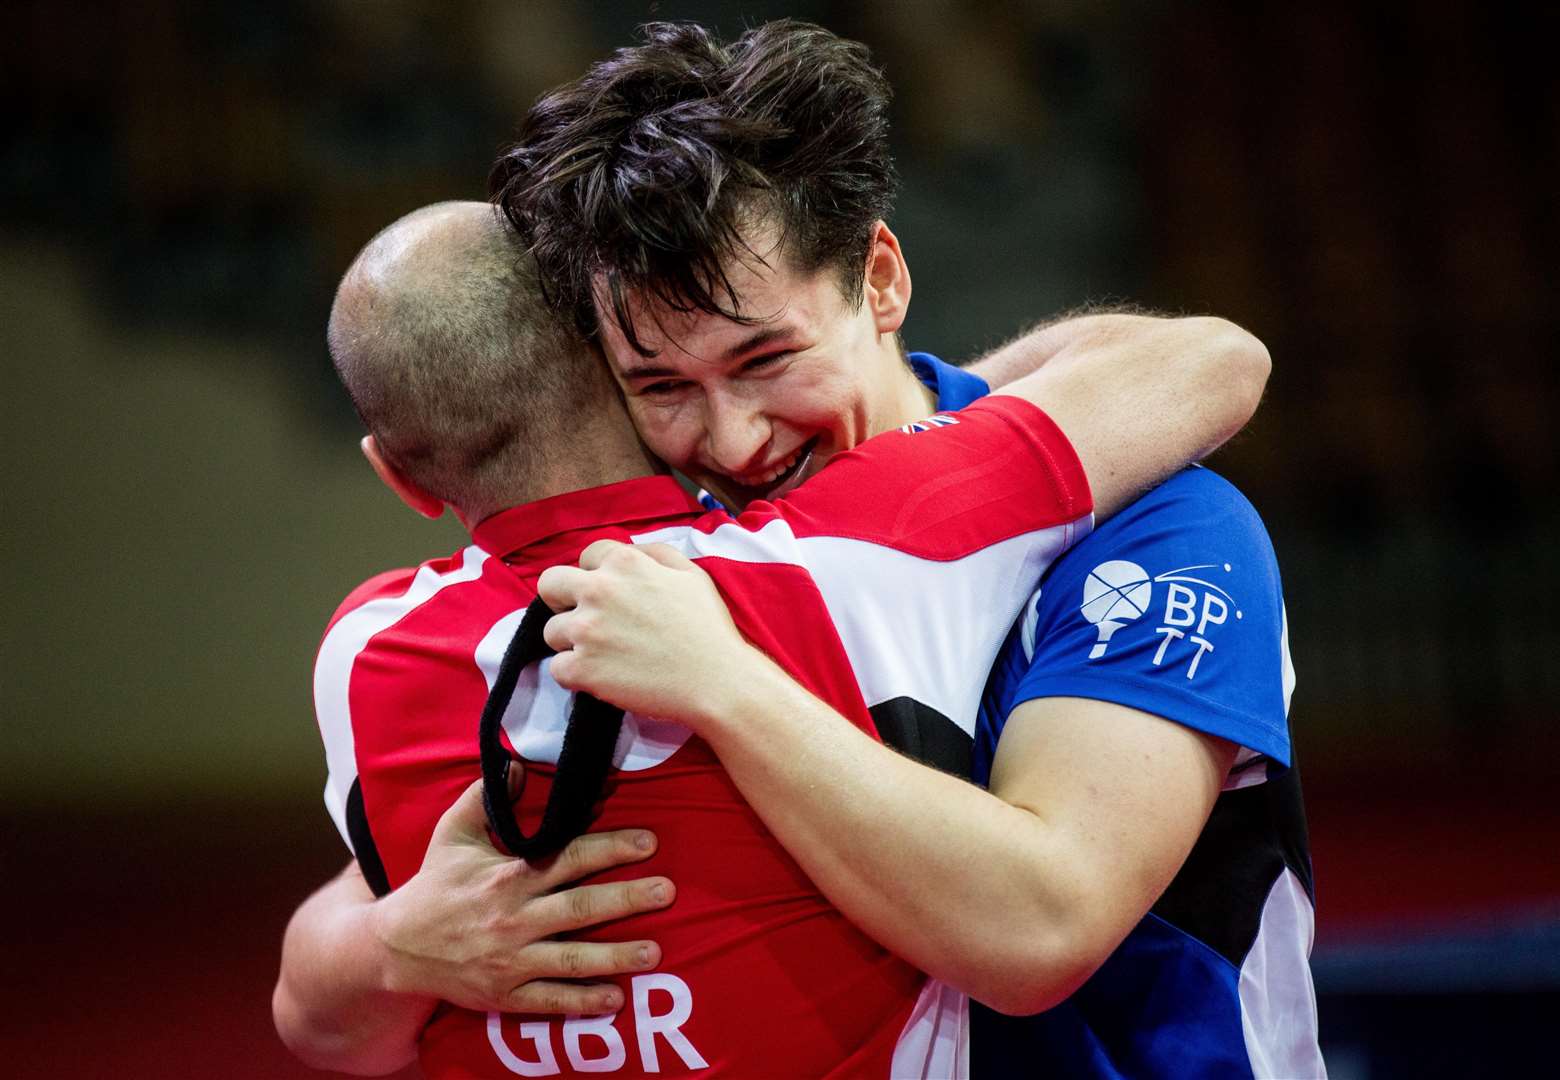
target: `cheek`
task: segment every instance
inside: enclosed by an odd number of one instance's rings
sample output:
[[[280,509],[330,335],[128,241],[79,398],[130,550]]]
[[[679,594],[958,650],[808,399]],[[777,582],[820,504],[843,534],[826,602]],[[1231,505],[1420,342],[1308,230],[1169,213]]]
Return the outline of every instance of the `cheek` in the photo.
[[[702,435],[702,423],[699,418],[699,410],[688,406],[664,406],[648,405],[630,397],[628,401],[629,415],[642,440],[653,454],[672,467],[685,470],[693,460]]]
[[[782,388],[777,388],[770,410],[771,417],[797,428],[835,431],[849,424],[848,418],[855,408],[856,395],[850,380],[838,369],[821,367],[799,377]]]

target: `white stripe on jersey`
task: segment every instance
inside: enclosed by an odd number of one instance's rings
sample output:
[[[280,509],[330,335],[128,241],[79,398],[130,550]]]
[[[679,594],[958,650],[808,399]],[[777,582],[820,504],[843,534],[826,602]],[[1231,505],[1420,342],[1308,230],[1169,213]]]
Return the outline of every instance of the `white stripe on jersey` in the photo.
[[[1282,687],[1285,718],[1289,715],[1292,696],[1296,685],[1296,674],[1291,660],[1287,619],[1287,607],[1281,601],[1281,633]]]
[[[834,538],[803,539],[804,554],[849,656],[868,706],[904,695],[930,707],[973,736],[984,679],[1024,601],[1028,587],[1073,538],[1071,525],[1054,528],[1050,537],[1039,542],[1033,534],[1015,537],[952,562],[925,561],[893,550]]]
[[[1243,1033],[1253,1075],[1258,1078],[1299,1078],[1303,1080],[1321,1080],[1327,1076],[1319,1046],[1317,1008],[1308,963],[1314,937],[1314,913],[1305,889],[1294,873],[1286,868],[1277,878],[1264,905],[1258,935],[1242,963],[1238,984]]]
[[[1240,747],[1221,791],[1230,791],[1255,786],[1267,781],[1267,767],[1248,766],[1253,760],[1264,756],[1246,747]],[[1288,641],[1287,610],[1281,601],[1281,637],[1280,641],[1281,685],[1285,718],[1287,723],[1292,696],[1297,681],[1290,653]]]
[[[478,579],[489,554],[474,545],[464,549],[460,567],[441,575],[424,566],[418,570],[405,593],[398,596],[376,598],[345,614],[333,625],[321,644],[314,671],[314,704],[327,756],[328,774],[324,794],[327,809],[350,850],[351,844],[346,818],[346,801],[358,774],[350,710],[350,679],[356,659],[374,636],[388,629],[446,587]]]
[[[897,1041],[889,1073],[891,1080],[946,1080],[969,1077],[969,1000],[967,995],[938,980],[928,978],[916,1003]]]
[[[1039,575],[1076,537],[1087,516],[1076,521],[1026,533],[949,561],[922,559],[873,542],[837,537],[797,537],[784,519],[774,519],[755,531],[732,522],[707,533],[683,525],[633,537],[635,544],[667,543],[691,558],[716,557],[747,562],[797,564],[811,573],[842,642],[868,707],[905,695],[939,712],[972,735],[985,675]]]
[[[1039,606],[1043,595],[1043,586],[1036,589],[1025,608],[1022,622],[1021,643],[1026,663],[1032,663],[1037,644],[1037,638]]]

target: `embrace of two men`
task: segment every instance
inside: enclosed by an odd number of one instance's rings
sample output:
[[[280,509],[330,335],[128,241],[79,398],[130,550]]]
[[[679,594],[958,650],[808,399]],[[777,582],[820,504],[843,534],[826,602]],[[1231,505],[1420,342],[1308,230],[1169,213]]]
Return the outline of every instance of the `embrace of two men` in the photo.
[[[363,448],[382,479],[420,513],[456,512],[473,539],[459,554],[371,579],[346,599],[326,632],[315,671],[315,702],[330,767],[326,801],[356,860],[294,915],[273,1003],[279,1032],[306,1061],[355,1072],[393,1071],[417,1055],[429,1077],[692,1073],[738,1076],[1322,1076],[1309,971],[1311,876],[1286,718],[1292,683],[1277,566],[1257,514],[1227,482],[1192,463],[1233,435],[1255,410],[1270,364],[1261,343],[1225,321],[1100,313],[1043,325],[963,369],[901,346],[911,274],[888,218],[896,184],[886,144],[888,87],[862,47],[807,24],[781,21],[724,44],[697,26],[664,24],[536,103],[490,177],[495,204],[440,204],[397,221],[365,247],[339,287],[328,336],[337,369],[369,431]],[[478,787],[477,721],[507,644],[535,595],[557,612],[545,631],[556,656],[528,670],[502,722],[523,817],[545,801],[575,691],[628,710],[593,831],[534,867],[489,845]],[[704,487],[723,508],[700,508],[667,473],[668,465]]]

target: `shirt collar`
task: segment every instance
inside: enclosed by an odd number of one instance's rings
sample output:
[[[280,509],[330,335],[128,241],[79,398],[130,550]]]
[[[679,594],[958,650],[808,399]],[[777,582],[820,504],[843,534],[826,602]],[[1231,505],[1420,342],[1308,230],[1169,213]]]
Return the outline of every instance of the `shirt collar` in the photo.
[[[908,357],[910,365],[917,378],[937,396],[937,410],[942,411],[955,411],[990,393],[990,388],[982,378],[964,369],[953,366],[928,353],[912,352]]]
[[[657,475],[567,493],[503,510],[481,521],[472,532],[474,543],[491,554],[502,557],[565,533],[611,527],[629,527],[662,519],[695,516],[702,513],[697,503],[669,476]]]

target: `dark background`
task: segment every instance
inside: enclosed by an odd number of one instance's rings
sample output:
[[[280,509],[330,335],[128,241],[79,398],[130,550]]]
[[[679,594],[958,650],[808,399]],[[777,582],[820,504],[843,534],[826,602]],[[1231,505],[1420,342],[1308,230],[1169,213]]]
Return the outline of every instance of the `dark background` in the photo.
[[[648,17],[694,17],[731,31],[772,16],[805,16],[870,43],[897,88],[896,151],[906,185],[894,223],[915,276],[910,346],[967,359],[1041,317],[1085,302],[1119,300],[1235,318],[1267,341],[1276,363],[1268,400],[1252,427],[1213,461],[1248,493],[1269,524],[1284,572],[1298,685],[1291,720],[1307,786],[1320,895],[1315,963],[1324,1036],[1335,1078],[1493,1074],[1529,1066],[1560,1005],[1560,825],[1551,773],[1560,745],[1554,356],[1560,337],[1553,254],[1560,242],[1560,87],[1553,72],[1557,17],[1504,4],[1266,5],[1168,3],[566,3],[138,0],[9,6],[0,33],[0,359],[4,359],[4,617],[0,677],[0,877],[9,926],[0,1031],[8,1073],[21,1076],[303,1076],[271,1034],[267,1007],[281,930],[292,907],[344,859],[319,797],[324,767],[311,717],[310,663],[326,618],[346,591],[372,572],[454,550],[458,532],[418,520],[379,487],[356,454],[357,423],[333,382],[321,335],[336,278],[373,231],[429,200],[482,196],[487,165],[535,94],[576,75]]]

